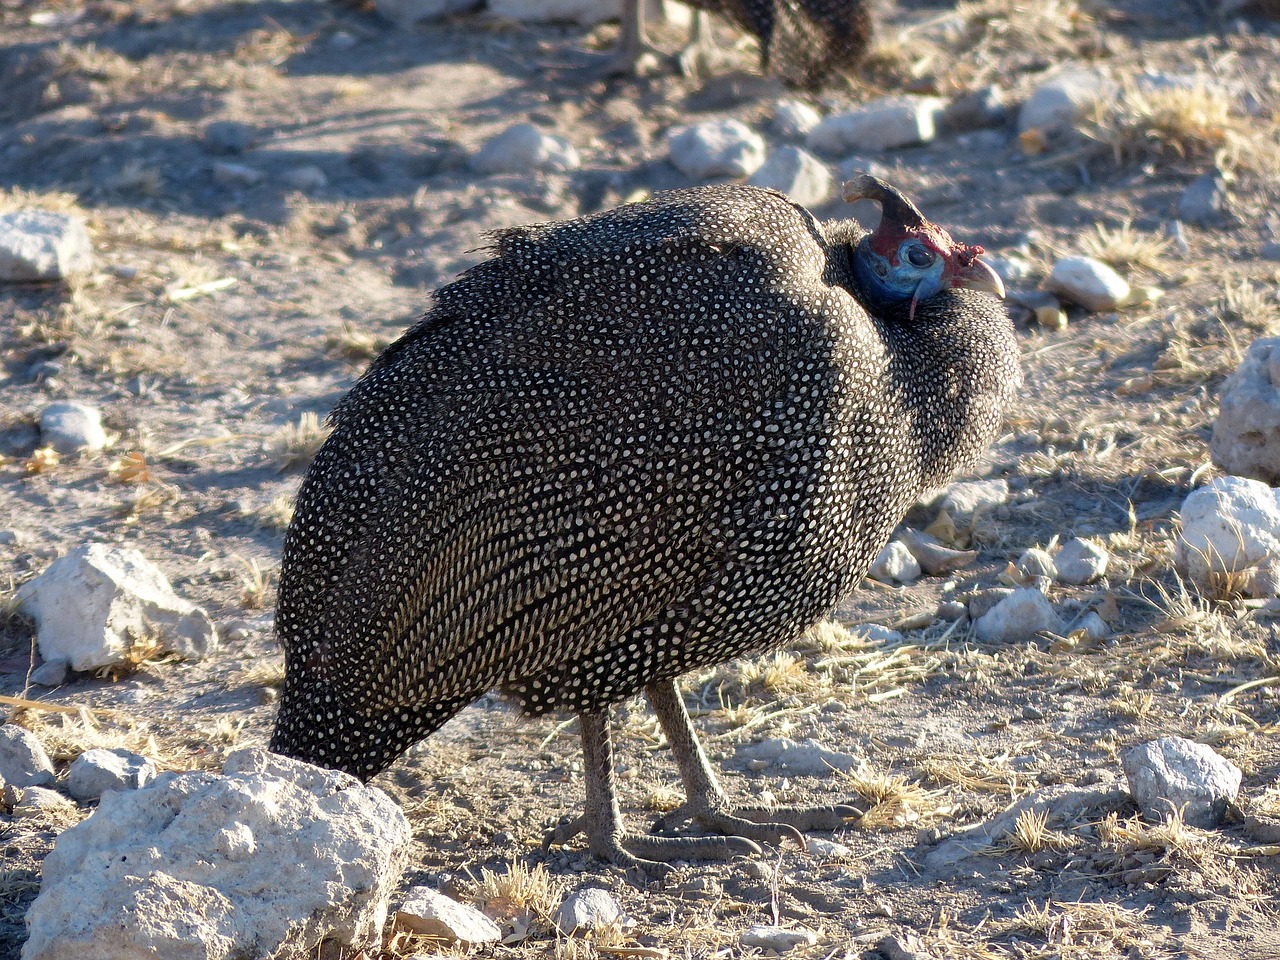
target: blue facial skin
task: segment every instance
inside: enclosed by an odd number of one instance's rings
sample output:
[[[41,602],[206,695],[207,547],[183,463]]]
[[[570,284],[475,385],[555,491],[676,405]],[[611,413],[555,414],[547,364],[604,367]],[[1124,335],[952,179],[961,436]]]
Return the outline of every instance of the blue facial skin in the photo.
[[[945,266],[944,260],[918,239],[910,238],[902,242],[897,251],[898,266],[892,265],[889,260],[872,250],[869,236],[860,242],[853,257],[855,270],[859,280],[867,293],[883,303],[925,300],[942,290],[942,276]]]

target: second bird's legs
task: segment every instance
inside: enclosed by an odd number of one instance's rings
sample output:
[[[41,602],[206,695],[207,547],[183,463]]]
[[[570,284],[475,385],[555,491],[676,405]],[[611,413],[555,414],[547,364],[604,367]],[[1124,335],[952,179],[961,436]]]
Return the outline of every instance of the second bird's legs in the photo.
[[[733,807],[720,786],[698,741],[674,679],[649,683],[645,692],[669,742],[685,789],[686,801],[682,806],[661,818],[658,829],[668,829],[688,818],[719,832],[760,842],[776,844],[789,837],[804,847],[803,830],[833,830],[843,826],[848,819],[859,816],[862,812],[851,806],[829,806]]]

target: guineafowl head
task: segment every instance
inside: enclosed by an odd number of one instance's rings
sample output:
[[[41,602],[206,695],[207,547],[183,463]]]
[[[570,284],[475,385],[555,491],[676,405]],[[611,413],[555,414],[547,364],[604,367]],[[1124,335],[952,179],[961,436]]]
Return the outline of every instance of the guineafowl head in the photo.
[[[910,301],[910,316],[914,317],[916,304],[943,290],[960,287],[982,290],[1004,297],[1004,286],[992,267],[981,259],[982,246],[959,244],[942,228],[926,220],[910,200],[887,183],[871,175],[863,174],[844,184],[844,200],[872,199],[882,206],[882,219],[877,229],[859,242],[853,257],[857,277],[873,307]]]

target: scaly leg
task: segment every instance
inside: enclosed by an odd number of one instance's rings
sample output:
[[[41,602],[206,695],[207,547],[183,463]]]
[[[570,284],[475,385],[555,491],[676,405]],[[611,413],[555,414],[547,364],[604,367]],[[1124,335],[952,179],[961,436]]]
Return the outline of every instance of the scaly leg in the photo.
[[[685,76],[695,80],[705,78],[716,72],[723,67],[727,60],[726,56],[715,44],[710,22],[710,15],[707,11],[699,9],[694,12],[694,18],[691,25],[689,44],[679,53],[678,62],[681,73]]]
[[[645,27],[645,0],[624,0],[621,21],[621,28],[615,51],[605,62],[589,69],[592,73],[602,77],[626,75],[631,76],[645,76],[651,74],[664,59],[664,55],[648,42]]]
[[[762,851],[754,842],[737,836],[682,838],[657,837],[627,833],[623,828],[614,785],[613,764],[609,714],[605,711],[579,713],[584,759],[586,798],[584,817],[563,822],[547,834],[546,843],[563,843],[580,832],[586,832],[590,853],[641,877],[660,878],[672,869],[664,860],[718,860],[746,854],[758,854]]]
[[[733,807],[720,786],[700,745],[674,680],[654,682],[645,688],[646,694],[670,744],[686,793],[686,802],[679,808],[660,819],[658,828],[665,830],[689,818],[730,836],[743,837],[754,841],[775,844],[788,837],[805,847],[802,830],[835,830],[863,812],[854,807],[841,805],[827,806]]]

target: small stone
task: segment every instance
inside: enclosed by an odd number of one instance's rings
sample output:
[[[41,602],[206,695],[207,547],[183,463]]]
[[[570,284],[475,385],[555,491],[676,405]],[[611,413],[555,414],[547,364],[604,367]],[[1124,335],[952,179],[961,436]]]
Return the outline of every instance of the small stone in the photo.
[[[667,139],[670,160],[675,167],[692,179],[699,180],[721,176],[735,177],[748,176],[761,167],[765,160],[765,145],[763,139],[743,123],[729,119],[694,124],[673,129]]]
[[[870,577],[883,583],[912,583],[921,576],[921,565],[906,544],[896,539],[887,544],[876,557],[868,573]]]
[[[22,282],[58,280],[91,270],[93,263],[91,242],[82,219],[66,214],[34,209],[24,209],[0,215],[0,282]]]
[[[806,849],[809,854],[826,859],[844,858],[852,856],[853,850],[845,845],[833,841],[812,837],[806,837]]]
[[[1068,318],[1055,294],[1040,290],[1020,291],[1009,291],[1006,300],[1031,311],[1032,319],[1041,327],[1051,330],[1064,330],[1068,325]]]
[[[41,441],[43,445],[51,446],[61,454],[92,454],[101,451],[107,444],[108,438],[103,426],[100,411],[95,407],[73,402],[58,402],[45,407],[40,414]]]
[[[258,129],[251,124],[230,120],[220,120],[209,123],[204,130],[203,139],[206,147],[213,152],[221,154],[240,154],[253,146],[259,135]]]
[[[1053,558],[1046,550],[1033,547],[1024,551],[1015,564],[1016,568],[1027,577],[1055,579],[1057,572],[1057,568]]]
[[[1233,475],[1258,479],[1270,484],[1280,483],[1280,337],[1258,338],[1250,345],[1238,367],[1224,382],[1219,393],[1219,413],[1214,423],[1210,444],[1210,452],[1214,463]]]
[[[1094,72],[1077,69],[1067,69],[1041,84],[1023,105],[1019,112],[1017,128],[1021,135],[1034,131],[1050,136],[1068,131],[1089,106],[1114,91],[1114,84]]]
[[[788,738],[772,738],[756,744],[746,744],[738,747],[737,753],[740,758],[747,761],[755,759],[768,761],[772,768],[785,773],[801,776],[827,776],[834,770],[847,772],[860,764],[860,758],[828,749],[811,738],[798,743]]]
[[[1219,755],[1210,747],[1179,737],[1165,737],[1132,748],[1123,755],[1122,764],[1134,800],[1141,808],[1145,816],[1154,821],[1161,821],[1175,811],[1180,811],[1185,822],[1196,827],[1211,828],[1221,823],[1229,803],[1237,797],[1242,778],[1241,770]]]
[[[38,818],[50,815],[61,817],[68,817],[74,814],[75,808],[74,804],[61,794],[54,790],[39,786],[30,786],[21,789],[21,794],[12,806],[12,815],[15,819]]]
[[[775,105],[770,128],[778,137],[787,140],[799,140],[805,138],[821,120],[821,114],[813,107],[802,101],[791,99],[779,100]]]
[[[15,724],[0,725],[0,779],[16,787],[41,786],[52,784],[55,778],[52,762],[38,739],[29,731]]]
[[[927,533],[904,527],[900,535],[901,541],[910,551],[923,571],[931,576],[939,576],[954,572],[971,564],[978,558],[975,550],[958,550],[945,546],[936,538]]]
[[[393,922],[396,927],[409,933],[441,940],[447,943],[465,946],[476,946],[498,942],[503,937],[500,928],[488,917],[475,907],[461,903],[428,887],[416,885],[407,891],[404,902],[394,916]]]
[[[1223,575],[1242,573],[1272,557],[1280,556],[1280,508],[1275,490],[1261,481],[1239,477],[1218,477],[1188,495],[1180,509],[1181,527],[1175,545],[1175,562],[1179,570],[1197,585],[1212,592],[1214,586]]]
[[[893,644],[902,642],[906,639],[902,633],[880,624],[870,623],[850,625],[847,629],[851,636],[865,643]]]
[[[69,662],[63,658],[56,658],[45,661],[30,674],[32,683],[49,688],[61,686],[66,682],[70,666]]]
[[[249,187],[257,185],[265,179],[265,175],[262,171],[246,165],[227,161],[215,161],[212,167],[213,177],[216,182],[225,186],[242,187]]]
[[[936,135],[936,120],[947,104],[938,97],[893,96],[873,101],[856,110],[827,117],[811,130],[807,139],[807,148],[819,153],[840,155],[852,150],[888,150],[932,141]]]
[[[1009,113],[1001,88],[995,85],[988,85],[971,91],[954,98],[942,113],[940,120],[943,127],[953,131],[961,132],[1002,125],[1007,121]]]
[[[96,748],[85,751],[73,762],[68,772],[67,789],[71,796],[82,803],[98,800],[107,789],[120,791],[140,788],[156,776],[157,770],[154,761],[124,749],[106,749]]]
[[[1094,312],[1114,311],[1127,304],[1131,294],[1130,284],[1107,264],[1089,257],[1071,256],[1058,261],[1054,266],[1047,281],[1047,287],[1065,298]]]
[[[1032,639],[1040,632],[1062,634],[1063,624],[1049,601],[1040,590],[1023,587],[1015,590],[975,621],[975,629],[980,639],[989,642],[1024,642]]]
[[[468,12],[480,6],[481,0],[375,0],[374,7],[379,15],[392,22],[402,26],[408,26],[418,22],[436,20],[444,17]]]
[[[817,943],[817,935],[812,931],[802,928],[786,928],[770,925],[758,925],[747,928],[740,936],[740,946],[751,947],[773,951],[777,953],[784,953],[800,946],[811,946]]]
[[[283,183],[292,188],[306,192],[322,189],[328,185],[328,178],[322,169],[313,165],[307,165],[290,169],[283,173],[280,178]]]
[[[329,39],[328,43],[331,49],[342,52],[349,51],[359,44],[359,39],[356,35],[344,30],[338,30]]]
[[[531,123],[518,123],[488,140],[470,160],[470,167],[483,174],[525,173],[535,170],[554,172],[570,172],[579,168],[581,163],[577,150],[564,138],[545,134]]]
[[[1260,251],[1261,258],[1273,262],[1280,262],[1280,242],[1273,241],[1263,245]]]
[[[44,659],[66,659],[75,670],[88,671],[122,662],[139,637],[150,638],[188,660],[202,658],[217,647],[217,633],[205,610],[175,595],[163,573],[137,550],[92,543],[72,551],[50,564],[39,576],[21,586],[15,595],[21,610],[37,622],[37,644]]]
[[[834,180],[830,170],[821,160],[804,150],[794,146],[784,146],[772,153],[761,167],[752,174],[748,182],[753,185],[776,190],[786,195],[794,202],[806,207],[820,206],[831,200],[834,193]]]
[[[1177,215],[1179,220],[1203,227],[1216,227],[1224,225],[1231,219],[1230,198],[1222,172],[1216,168],[1201,175],[1185,188],[1177,203]]]
[[[968,609],[965,604],[957,600],[947,600],[939,603],[936,615],[938,619],[949,622],[953,622],[962,618],[968,614]]]
[[[1101,544],[1087,539],[1073,538],[1063,545],[1055,558],[1057,570],[1056,578],[1058,582],[1073,585],[1082,585],[1092,583],[1104,576],[1107,570],[1110,558],[1109,552]]]
[[[1092,640],[1099,641],[1107,639],[1111,633],[1110,629],[1106,623],[1096,611],[1089,611],[1081,619],[1076,626],[1076,630],[1082,630]]]
[[[608,891],[598,888],[584,888],[568,896],[561,905],[556,916],[556,927],[563,935],[568,936],[579,930],[595,930],[625,923],[626,919],[620,904]]]

